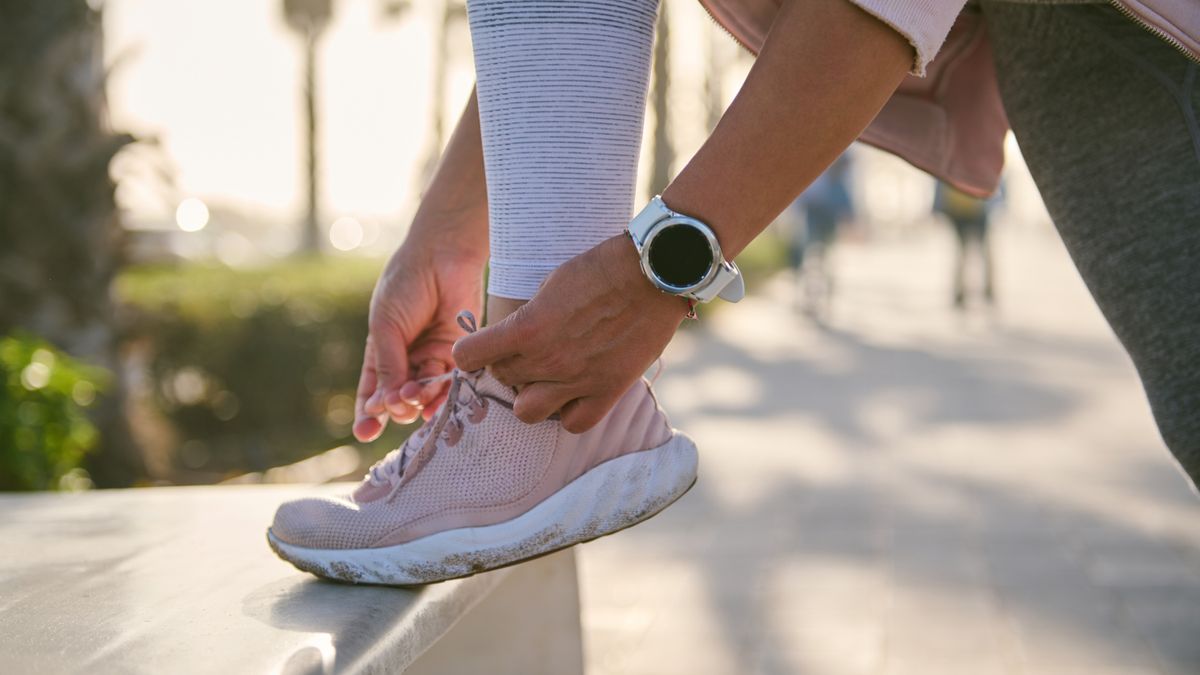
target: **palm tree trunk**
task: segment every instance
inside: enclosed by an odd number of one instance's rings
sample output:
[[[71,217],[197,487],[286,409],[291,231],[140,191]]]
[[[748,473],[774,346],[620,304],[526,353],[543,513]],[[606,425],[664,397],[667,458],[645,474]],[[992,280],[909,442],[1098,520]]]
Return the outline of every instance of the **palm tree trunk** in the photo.
[[[321,252],[321,235],[319,223],[319,168],[317,90],[317,61],[316,57],[319,35],[318,31],[310,31],[304,38],[304,57],[305,61],[304,100],[306,143],[307,156],[306,171],[307,205],[303,227],[302,252],[315,256]]]
[[[670,183],[675,156],[670,137],[668,107],[670,72],[670,26],[667,2],[661,2],[654,50],[653,81],[651,96],[654,115],[654,128],[652,144],[652,162],[650,174],[650,194],[660,194]]]
[[[121,259],[122,230],[118,224],[114,196],[115,186],[108,172],[111,159],[132,137],[111,132],[105,125],[104,70],[100,14],[83,0],[0,2],[0,243],[0,335],[19,328],[40,335],[72,354],[111,370],[116,376],[107,396],[94,410],[103,441],[89,463],[97,485],[127,485],[145,476],[144,461],[129,432],[124,413],[124,389],[120,382],[117,324],[110,289]]]

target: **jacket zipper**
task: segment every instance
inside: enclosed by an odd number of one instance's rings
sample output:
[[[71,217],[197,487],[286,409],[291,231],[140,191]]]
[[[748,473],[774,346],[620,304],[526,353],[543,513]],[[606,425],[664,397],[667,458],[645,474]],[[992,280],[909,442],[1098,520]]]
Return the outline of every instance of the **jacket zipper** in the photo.
[[[1132,9],[1125,5],[1119,0],[1109,0],[1110,4],[1121,14],[1158,38],[1170,45],[1190,60],[1196,63],[1200,63],[1200,54],[1194,53],[1180,41],[1164,31],[1150,24]]]

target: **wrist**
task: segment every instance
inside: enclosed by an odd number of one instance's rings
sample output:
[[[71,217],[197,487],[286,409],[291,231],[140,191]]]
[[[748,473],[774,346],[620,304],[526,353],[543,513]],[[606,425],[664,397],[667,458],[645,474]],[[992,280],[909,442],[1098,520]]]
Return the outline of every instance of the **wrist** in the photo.
[[[737,206],[733,205],[709,202],[706,197],[699,196],[687,186],[680,187],[678,179],[664,190],[661,197],[668,208],[698,219],[707,224],[714,232],[723,253],[727,259],[732,260],[747,246],[753,236],[741,227],[740,219],[734,216]]]
[[[425,237],[411,233],[393,254],[385,267],[384,274],[400,274],[423,269],[439,277],[448,274],[456,277],[464,275],[482,275],[488,256],[486,247],[481,251],[453,245],[434,237]]]
[[[609,262],[606,272],[608,277],[613,280],[616,290],[638,301],[680,321],[692,311],[692,305],[686,298],[666,293],[657,288],[644,274],[637,249],[627,232],[610,238],[604,244],[610,251],[610,255],[605,257]]]
[[[489,248],[486,207],[481,214],[468,211],[431,213],[419,211],[400,247],[401,251],[413,251],[419,255],[431,258],[478,262],[482,266],[488,260]]]

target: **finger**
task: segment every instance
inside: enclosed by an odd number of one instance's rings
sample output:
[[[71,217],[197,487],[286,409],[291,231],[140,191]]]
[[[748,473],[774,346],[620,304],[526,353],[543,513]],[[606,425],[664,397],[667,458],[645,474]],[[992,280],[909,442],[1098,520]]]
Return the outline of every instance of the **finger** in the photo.
[[[365,408],[368,400],[376,391],[377,381],[375,370],[374,355],[371,339],[368,337],[364,351],[363,361],[360,373],[360,377],[356,391],[355,410],[356,420],[366,416]]]
[[[543,373],[537,373],[530,366],[529,360],[520,355],[502,359],[490,365],[490,371],[495,378],[503,384],[513,387],[517,387],[535,382],[548,380]]]
[[[421,412],[421,417],[426,421],[432,419],[447,399],[446,392],[443,392],[435,398],[431,400],[429,404],[424,407]]]
[[[373,441],[381,435],[385,427],[386,420],[386,416],[381,416],[380,418],[370,417],[363,418],[356,421],[353,428],[353,434],[358,441],[365,443]]]
[[[576,359],[572,354],[564,354],[562,350],[537,355],[526,353],[504,358],[490,365],[490,371],[497,380],[509,386],[520,386],[536,382],[552,382],[565,383],[579,381],[586,370],[587,362]]]
[[[402,424],[410,422],[416,418],[419,412],[419,407],[413,406],[405,402],[402,397],[398,388],[386,391],[380,386],[381,398],[387,414],[395,421]]]
[[[384,401],[383,392],[377,388],[375,392],[367,399],[363,407],[363,410],[366,416],[378,417],[387,415],[387,410]]]
[[[424,387],[415,379],[404,384],[400,390],[400,396],[405,403],[416,406],[420,406],[420,394]]]
[[[393,414],[389,412],[387,416],[396,424],[405,425],[411,423],[421,416],[421,409],[406,405],[401,407],[405,412]]]
[[[571,385],[557,383],[535,382],[521,389],[516,398],[513,405],[513,411],[517,418],[528,424],[535,424],[545,420],[557,412],[567,403],[575,398],[574,391]]]
[[[378,395],[383,402],[382,406],[386,414],[394,422],[398,424],[408,424],[416,420],[421,415],[421,406],[410,404],[402,395],[404,384],[399,389],[386,392],[381,388]]]
[[[355,410],[355,421],[353,427],[353,433],[360,442],[370,442],[379,436],[383,431],[386,421],[386,417],[382,416],[382,407],[377,405],[373,406],[368,411],[368,403],[376,392],[377,381],[374,360],[374,354],[369,338],[364,353],[363,364],[356,393]]]
[[[423,383],[419,380],[430,379],[444,374],[454,367],[451,352],[454,340],[459,334],[456,326],[448,332],[444,331],[422,336],[410,351],[409,356],[411,379],[401,387],[400,394],[402,400],[419,411],[420,416],[427,420],[432,417],[445,399],[445,394],[450,382],[433,382]]]
[[[401,398],[410,405],[423,408],[428,407],[430,403],[441,395],[449,385],[448,380],[428,381],[445,374],[451,368],[446,362],[440,359],[430,359],[421,364],[414,379],[404,384],[400,391]]]
[[[574,434],[581,434],[591,429],[603,420],[615,404],[617,399],[610,399],[598,397],[585,397],[570,401],[561,409],[560,416],[561,422],[565,430]]]
[[[472,371],[481,369],[503,358],[515,355],[519,352],[523,337],[531,330],[526,312],[518,310],[498,323],[484,328],[460,338],[455,344],[453,350],[453,357],[457,366],[464,371]]]
[[[393,324],[386,321],[373,321],[370,327],[371,341],[374,351],[377,390],[382,392],[383,402],[392,418],[415,417],[416,412],[401,399],[399,389],[410,379],[407,345],[402,332]]]

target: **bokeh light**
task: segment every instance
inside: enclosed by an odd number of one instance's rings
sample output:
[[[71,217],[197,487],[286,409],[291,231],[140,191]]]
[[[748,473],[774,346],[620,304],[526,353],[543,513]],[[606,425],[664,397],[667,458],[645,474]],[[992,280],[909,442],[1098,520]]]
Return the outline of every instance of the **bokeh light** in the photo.
[[[96,390],[95,385],[85,380],[80,380],[73,385],[71,395],[76,404],[82,407],[88,407],[95,401],[96,395]]]
[[[180,229],[186,232],[196,232],[201,230],[208,224],[210,215],[207,206],[197,198],[192,197],[182,200],[176,209],[176,222]]]
[[[354,218],[345,216],[334,221],[329,230],[329,239],[332,246],[339,251],[351,251],[362,245],[364,238],[364,230],[362,224]]]
[[[30,391],[35,391],[41,389],[47,385],[50,378],[51,370],[45,363],[34,362],[25,367],[21,373],[21,380],[24,387]]]
[[[35,391],[43,388],[49,383],[53,368],[55,364],[55,358],[54,354],[44,349],[37,349],[33,354],[30,362],[21,372],[21,383],[29,391]]]

